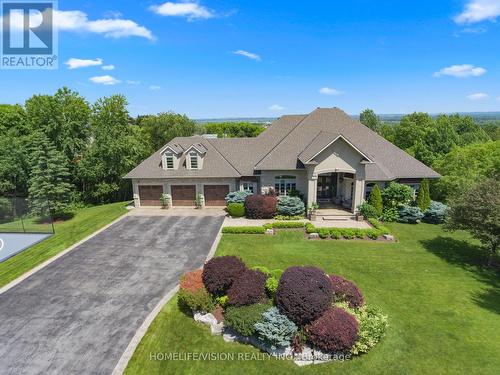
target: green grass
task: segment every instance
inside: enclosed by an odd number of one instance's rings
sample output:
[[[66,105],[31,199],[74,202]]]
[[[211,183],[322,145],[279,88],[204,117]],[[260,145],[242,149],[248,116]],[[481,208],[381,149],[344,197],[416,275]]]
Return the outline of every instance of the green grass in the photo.
[[[71,220],[55,223],[55,234],[43,241],[20,253],[0,264],[0,287],[1,287],[50,258],[104,226],[127,212],[125,207],[128,203],[121,202],[110,204],[80,209]]]
[[[52,233],[52,225],[49,223],[41,223],[35,218],[27,218],[22,221],[20,220],[12,221],[0,224],[0,232],[13,232],[11,233],[20,232],[45,233]]]
[[[239,255],[249,266],[264,265],[271,269],[297,265],[316,265],[328,272],[342,275],[355,281],[364,293],[368,303],[380,306],[389,317],[390,327],[380,343],[369,353],[349,361],[299,367],[288,361],[269,360],[199,361],[150,361],[150,353],[186,353],[190,352],[259,353],[255,348],[237,343],[225,343],[220,336],[211,336],[207,327],[198,324],[178,309],[175,299],[168,303],[153,323],[129,363],[126,374],[279,374],[288,372],[314,374],[497,374],[500,367],[500,296],[499,273],[483,269],[484,255],[475,242],[462,233],[444,233],[439,226],[423,224],[416,225],[394,224],[389,227],[398,239],[399,243],[387,243],[363,241],[306,241],[301,232],[281,232],[274,236],[224,235],[216,255]]]

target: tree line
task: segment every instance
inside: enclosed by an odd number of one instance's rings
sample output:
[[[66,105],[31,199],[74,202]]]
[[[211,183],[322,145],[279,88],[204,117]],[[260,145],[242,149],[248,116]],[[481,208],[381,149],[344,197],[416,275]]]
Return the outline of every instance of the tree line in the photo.
[[[399,122],[393,123],[382,122],[372,109],[366,109],[360,115],[360,122],[379,134],[442,175],[442,178],[431,183],[431,195],[434,200],[445,202],[462,193],[476,184],[487,179],[498,179],[500,175],[500,128],[496,122],[477,124],[472,117],[456,114],[433,117],[426,113],[414,113],[402,117]]]

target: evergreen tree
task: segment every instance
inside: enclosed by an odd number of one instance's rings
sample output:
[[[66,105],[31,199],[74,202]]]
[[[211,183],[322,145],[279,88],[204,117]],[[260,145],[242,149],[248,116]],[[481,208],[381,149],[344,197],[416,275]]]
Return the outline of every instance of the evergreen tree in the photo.
[[[383,212],[383,203],[382,198],[381,191],[378,185],[376,183],[375,185],[372,189],[369,198],[369,204],[373,206],[375,208],[378,215],[381,216]]]
[[[65,162],[65,155],[58,151],[45,135],[40,134],[35,137],[35,141],[32,154],[33,165],[29,182],[29,203],[33,214],[42,218],[46,218],[49,212],[49,208],[54,217],[59,217],[64,214],[68,206],[72,185],[68,182],[70,175]]]
[[[429,208],[431,202],[429,188],[429,181],[425,179],[421,181],[420,187],[417,198],[417,204],[423,213],[424,212]]]

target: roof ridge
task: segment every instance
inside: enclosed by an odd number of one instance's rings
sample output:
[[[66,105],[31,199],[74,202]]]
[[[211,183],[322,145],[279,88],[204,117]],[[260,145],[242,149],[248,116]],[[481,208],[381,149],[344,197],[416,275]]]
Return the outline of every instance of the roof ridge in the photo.
[[[317,110],[314,110],[314,111],[308,114],[297,123],[284,137],[282,137],[280,141],[273,147],[259,160],[258,160],[254,166],[254,168],[263,160],[275,149],[295,130],[299,125],[313,113]]]
[[[212,143],[210,139],[205,139],[214,149],[234,170],[239,174],[242,175],[242,173],[228,160],[222,152],[220,152],[216,146]],[[216,137],[215,139],[217,139]]]

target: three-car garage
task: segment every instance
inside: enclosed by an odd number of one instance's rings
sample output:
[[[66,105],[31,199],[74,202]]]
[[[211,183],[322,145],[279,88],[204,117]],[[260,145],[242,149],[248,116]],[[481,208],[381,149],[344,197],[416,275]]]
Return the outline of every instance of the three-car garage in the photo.
[[[197,185],[195,184],[173,184],[169,186],[172,199],[172,207],[192,207],[196,205]],[[205,205],[213,207],[220,206],[225,206],[225,197],[230,191],[230,184],[204,184],[198,187],[200,193],[204,195],[205,201]],[[160,198],[163,193],[163,185],[138,185],[138,196],[141,206],[161,206]]]

